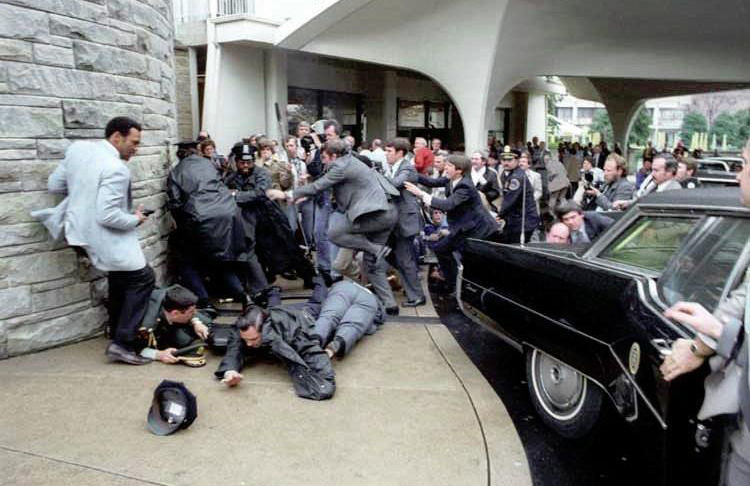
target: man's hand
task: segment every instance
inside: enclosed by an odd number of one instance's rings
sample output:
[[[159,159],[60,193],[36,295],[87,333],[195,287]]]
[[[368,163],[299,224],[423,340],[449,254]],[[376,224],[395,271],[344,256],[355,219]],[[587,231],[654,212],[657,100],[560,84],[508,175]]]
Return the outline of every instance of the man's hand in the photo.
[[[230,387],[238,385],[244,377],[240,373],[234,370],[229,370],[224,373],[224,378],[220,381]]]
[[[689,302],[678,302],[664,312],[664,316],[694,329],[698,332],[710,337],[717,339],[720,337],[723,327],[720,321],[700,304]]]
[[[137,216],[138,220],[138,225],[143,224],[147,219],[149,217],[143,214],[144,207],[143,205],[139,205],[135,211],[134,214]]]
[[[679,339],[672,344],[672,351],[670,355],[666,356],[660,368],[665,380],[670,381],[681,375],[692,371],[699,367],[703,362],[704,358],[695,355],[690,349],[692,341],[687,339]]]
[[[405,181],[404,184],[405,189],[413,194],[418,197],[421,198],[424,193],[424,192],[411,182]]]
[[[190,320],[193,325],[193,329],[198,336],[204,341],[208,339],[209,329],[199,318],[194,318]]]
[[[585,194],[591,196],[597,197],[600,195],[600,191],[597,189],[592,187],[591,189],[585,191]]]
[[[322,143],[317,133],[313,131],[311,131],[310,135],[315,145],[318,149],[322,146]]]
[[[619,201],[615,201],[612,203],[612,207],[617,210],[622,210],[627,209],[628,205],[628,202],[623,200],[617,200]]]
[[[286,194],[282,191],[278,189],[269,189],[267,190],[266,191],[266,196],[270,199],[274,201],[279,200],[285,200],[286,198]]]
[[[178,362],[178,358],[172,354],[177,351],[176,348],[168,348],[164,350],[158,350],[156,353],[156,359],[166,364],[173,364]]]

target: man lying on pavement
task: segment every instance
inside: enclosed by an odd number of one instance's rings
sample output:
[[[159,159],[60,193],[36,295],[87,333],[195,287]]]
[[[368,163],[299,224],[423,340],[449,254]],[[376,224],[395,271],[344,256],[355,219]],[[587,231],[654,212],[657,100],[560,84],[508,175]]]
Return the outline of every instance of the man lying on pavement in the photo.
[[[247,360],[260,350],[264,349],[284,362],[293,381],[296,394],[301,397],[319,400],[331,398],[335,391],[335,376],[331,362],[332,356],[348,354],[363,334],[372,334],[383,321],[383,315],[377,300],[371,292],[355,283],[346,280],[335,283],[325,296],[325,287],[318,282],[312,297],[308,303],[275,306],[268,309],[253,307],[238,319],[235,332],[230,336],[226,355],[214,374],[230,387],[239,384],[243,377],[240,373]]]

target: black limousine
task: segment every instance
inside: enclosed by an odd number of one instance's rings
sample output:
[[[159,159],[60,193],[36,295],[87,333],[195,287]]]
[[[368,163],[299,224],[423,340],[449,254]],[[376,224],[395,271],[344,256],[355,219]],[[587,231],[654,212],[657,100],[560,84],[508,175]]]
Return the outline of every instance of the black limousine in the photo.
[[[522,247],[477,240],[467,242],[458,274],[458,299],[462,312],[526,355],[527,383],[534,407],[545,423],[566,438],[581,438],[601,429],[602,417],[621,417],[646,447],[654,446],[653,463],[661,469],[662,483],[676,482],[677,462],[707,460],[715,465],[721,434],[708,432],[715,424],[697,422],[696,414],[702,400],[704,369],[665,383],[658,368],[674,339],[694,337],[692,330],[665,318],[662,311],[679,300],[698,301],[711,311],[744,278],[750,259],[750,211],[740,204],[737,188],[710,188],[667,192],[650,195],[633,206],[592,243],[582,246],[533,243]],[[691,484],[704,484],[696,481],[696,468],[689,468]]]

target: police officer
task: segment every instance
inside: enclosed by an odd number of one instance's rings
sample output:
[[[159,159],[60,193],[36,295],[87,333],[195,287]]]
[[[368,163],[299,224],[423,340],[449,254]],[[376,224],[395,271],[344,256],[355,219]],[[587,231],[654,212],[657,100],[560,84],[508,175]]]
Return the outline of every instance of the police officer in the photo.
[[[523,169],[519,168],[518,153],[511,151],[510,146],[506,146],[501,156],[503,169],[500,181],[503,195],[502,204],[498,215],[505,223],[501,237],[501,243],[515,243],[528,242],[533,232],[539,224],[539,217],[534,198],[534,190]]]
[[[208,338],[210,325],[213,319],[207,314],[196,310],[198,297],[188,289],[179,285],[174,285],[167,288],[157,288],[152,293],[139,330],[141,357],[169,364],[180,363],[193,367],[205,366],[204,341]]]

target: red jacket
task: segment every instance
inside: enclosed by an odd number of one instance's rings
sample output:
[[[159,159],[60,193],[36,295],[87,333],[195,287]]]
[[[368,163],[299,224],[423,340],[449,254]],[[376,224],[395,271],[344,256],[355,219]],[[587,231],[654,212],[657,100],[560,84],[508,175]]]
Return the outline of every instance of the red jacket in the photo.
[[[429,167],[433,165],[434,159],[434,155],[430,149],[426,147],[424,147],[416,151],[414,161],[414,165],[418,172],[422,174],[426,174]]]

